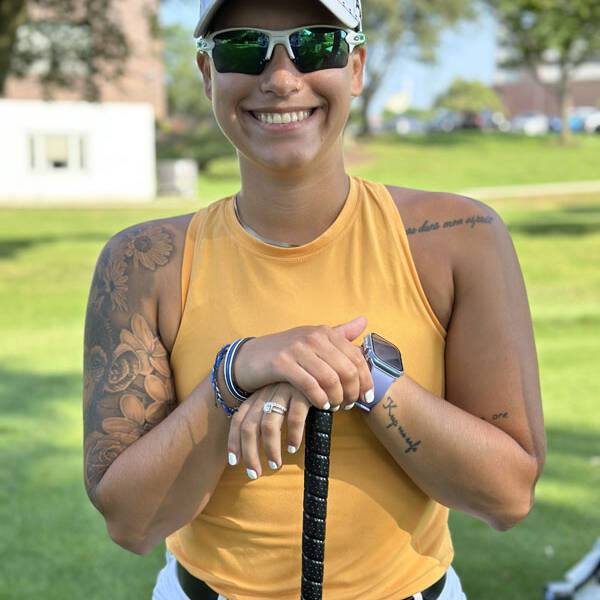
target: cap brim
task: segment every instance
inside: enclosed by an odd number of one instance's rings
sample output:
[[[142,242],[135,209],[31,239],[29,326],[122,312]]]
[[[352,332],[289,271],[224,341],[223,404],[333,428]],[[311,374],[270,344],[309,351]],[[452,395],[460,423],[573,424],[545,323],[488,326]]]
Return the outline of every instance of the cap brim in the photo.
[[[219,8],[223,4],[224,0],[216,0],[206,11],[203,15],[201,15],[198,23],[194,31],[194,37],[198,38],[205,34],[207,30],[209,24],[212,19]]]
[[[319,0],[331,13],[347,27],[354,29],[360,25],[360,20],[343,7],[342,3],[338,0]]]
[[[343,7],[339,0],[319,0],[333,15],[347,27],[354,29],[360,25],[360,20],[353,15]],[[194,31],[194,37],[198,38],[205,34],[210,22],[219,8],[223,4],[224,0],[216,0],[206,11],[201,17]]]

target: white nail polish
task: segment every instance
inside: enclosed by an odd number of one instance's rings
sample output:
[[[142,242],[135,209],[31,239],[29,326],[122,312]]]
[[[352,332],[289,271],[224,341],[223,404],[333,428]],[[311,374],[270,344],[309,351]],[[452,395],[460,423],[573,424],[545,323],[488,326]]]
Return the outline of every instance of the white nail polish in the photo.
[[[352,409],[355,405],[355,403],[352,403],[350,404],[346,406],[345,406],[344,410],[346,410],[347,411]]]
[[[268,463],[269,467],[273,470],[277,470],[278,468],[278,464],[273,461],[268,461]]]
[[[297,448],[296,447],[292,445],[288,445],[287,449],[288,453],[293,454],[294,454],[297,452]]]
[[[230,466],[234,466],[237,465],[237,459],[236,455],[232,452],[229,452],[228,457],[228,461]]]
[[[340,406],[341,405],[338,405],[334,407],[331,410],[331,412],[337,412],[339,410]]]
[[[258,478],[257,472],[251,469],[247,469],[247,474],[250,479],[255,480]]]
[[[374,400],[374,389],[369,389],[365,394],[365,399],[368,404],[372,403]]]
[[[330,408],[330,403],[328,402],[323,406],[323,410],[329,410]]]

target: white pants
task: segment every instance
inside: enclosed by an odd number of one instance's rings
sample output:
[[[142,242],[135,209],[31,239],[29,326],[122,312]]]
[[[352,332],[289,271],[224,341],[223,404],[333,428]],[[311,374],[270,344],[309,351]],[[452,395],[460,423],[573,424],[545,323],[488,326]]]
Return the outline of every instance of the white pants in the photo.
[[[158,574],[157,581],[153,593],[152,600],[190,600],[184,592],[180,585],[177,577],[176,564],[176,560],[172,554],[166,551],[166,565]],[[458,576],[452,567],[448,568],[444,589],[437,600],[466,600]],[[422,600],[421,594],[414,595],[414,600]],[[217,600],[228,600],[224,597],[219,595]]]

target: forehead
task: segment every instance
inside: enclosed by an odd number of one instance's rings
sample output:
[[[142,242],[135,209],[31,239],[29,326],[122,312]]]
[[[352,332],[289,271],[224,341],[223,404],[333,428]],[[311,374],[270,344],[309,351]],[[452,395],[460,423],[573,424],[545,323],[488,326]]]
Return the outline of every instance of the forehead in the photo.
[[[344,26],[317,0],[227,0],[218,11],[211,24],[210,29],[214,31],[221,29],[237,27],[254,27],[268,29],[288,29],[303,25],[326,24]]]

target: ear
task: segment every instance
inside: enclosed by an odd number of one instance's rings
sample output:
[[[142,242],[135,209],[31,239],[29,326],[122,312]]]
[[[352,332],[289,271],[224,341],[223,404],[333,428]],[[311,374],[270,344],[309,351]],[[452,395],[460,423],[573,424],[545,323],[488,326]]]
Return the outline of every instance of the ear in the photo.
[[[357,97],[361,94],[363,89],[364,67],[366,59],[366,53],[367,51],[365,46],[362,46],[355,49],[350,56],[351,59],[352,75],[351,96]]]
[[[197,52],[196,59],[197,65],[201,72],[203,80],[205,92],[208,99],[212,101],[212,76],[211,69],[210,60],[207,54],[203,52]]]

